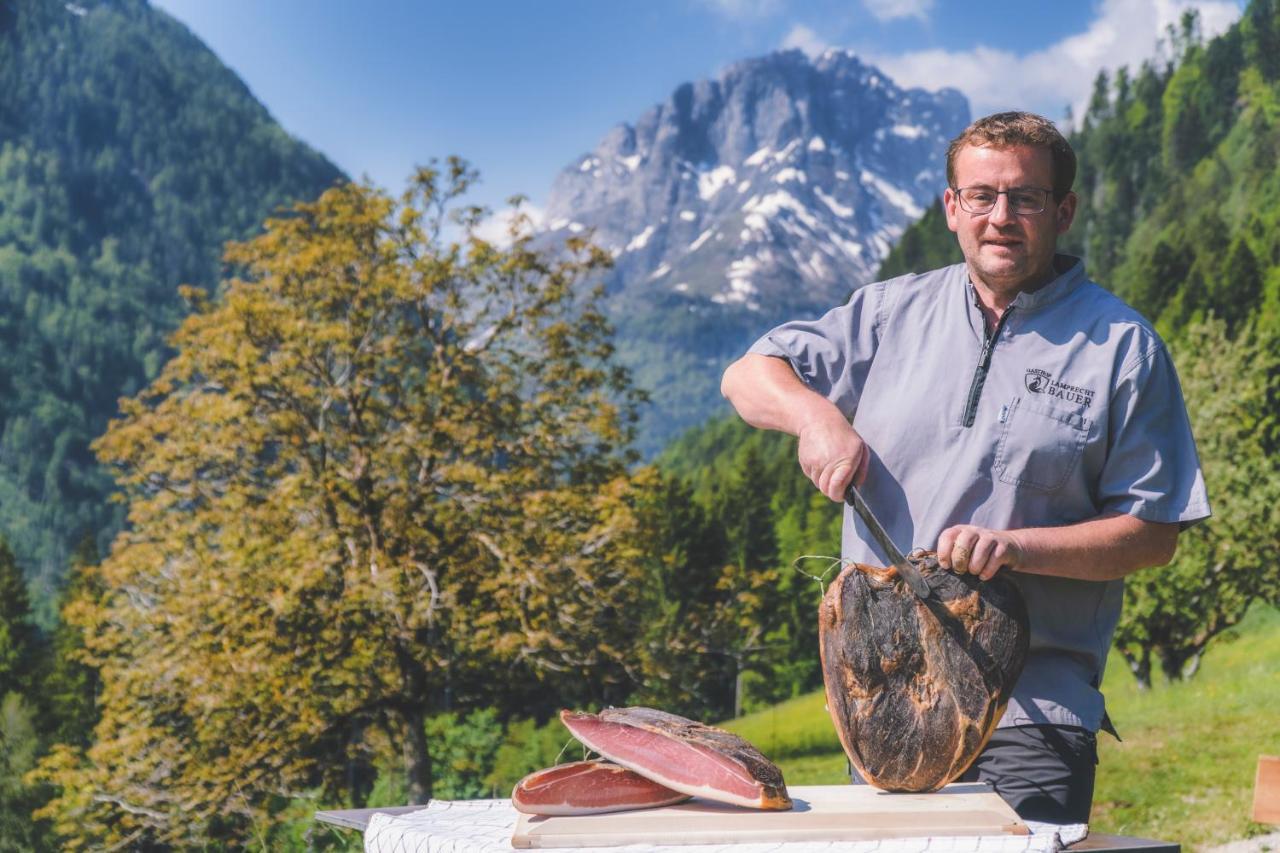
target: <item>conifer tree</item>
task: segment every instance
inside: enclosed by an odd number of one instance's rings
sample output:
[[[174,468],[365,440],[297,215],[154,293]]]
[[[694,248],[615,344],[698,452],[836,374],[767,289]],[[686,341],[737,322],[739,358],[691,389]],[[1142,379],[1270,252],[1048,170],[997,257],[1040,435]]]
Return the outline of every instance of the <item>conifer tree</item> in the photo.
[[[26,584],[22,572],[6,542],[0,538],[0,699],[9,693],[24,694],[30,687],[30,678],[35,661],[37,635],[30,621],[30,610]]]

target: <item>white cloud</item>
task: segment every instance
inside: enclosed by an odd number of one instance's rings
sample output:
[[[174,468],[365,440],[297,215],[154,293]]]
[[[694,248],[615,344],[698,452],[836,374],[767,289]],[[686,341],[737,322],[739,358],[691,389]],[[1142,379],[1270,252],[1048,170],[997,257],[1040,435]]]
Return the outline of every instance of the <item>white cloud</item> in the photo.
[[[517,211],[509,206],[493,213],[477,225],[474,232],[476,236],[502,248],[510,247],[512,240],[510,229]],[[519,212],[528,217],[529,221],[526,225],[525,231],[536,230],[543,224],[545,217],[543,210],[526,201],[519,207]]]
[[[739,20],[768,17],[780,10],[782,0],[701,0],[702,4],[730,19]]]
[[[901,18],[913,17],[923,21],[927,20],[928,16],[934,5],[934,0],[863,0],[863,5],[871,15],[881,22]]]
[[[1030,109],[1058,120],[1069,103],[1076,117],[1082,116],[1099,69],[1113,70],[1125,64],[1134,72],[1143,60],[1153,57],[1169,26],[1177,26],[1184,11],[1193,7],[1199,11],[1201,29],[1206,40],[1224,31],[1241,15],[1235,0],[1102,0],[1088,29],[1066,37],[1038,51],[1021,54],[980,45],[966,51],[926,50],[895,55],[867,54],[867,58],[900,85],[936,89],[944,85],[957,87],[968,97],[975,117],[1006,109]]]
[[[780,44],[783,49],[797,48],[801,50],[811,58],[815,58],[823,53],[830,47],[829,43],[822,39],[810,28],[801,24],[796,24],[786,35]]]

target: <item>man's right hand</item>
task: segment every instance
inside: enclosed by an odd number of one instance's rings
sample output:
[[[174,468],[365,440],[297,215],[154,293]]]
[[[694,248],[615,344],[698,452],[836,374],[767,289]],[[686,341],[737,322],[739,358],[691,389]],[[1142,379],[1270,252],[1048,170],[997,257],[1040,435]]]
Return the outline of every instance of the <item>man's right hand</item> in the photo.
[[[835,502],[843,502],[850,480],[859,486],[865,480],[869,458],[869,452],[863,440],[837,410],[834,417],[825,417],[805,423],[798,431],[799,444],[798,451],[799,462],[803,472],[826,497]]]
[[[798,457],[802,470],[821,492],[833,501],[842,502],[850,479],[860,485],[866,475],[869,454],[864,443],[845,416],[833,403],[810,389],[800,381],[788,362],[780,358],[748,353],[727,369],[722,380],[722,391],[745,421],[755,427],[783,431],[799,437]]]

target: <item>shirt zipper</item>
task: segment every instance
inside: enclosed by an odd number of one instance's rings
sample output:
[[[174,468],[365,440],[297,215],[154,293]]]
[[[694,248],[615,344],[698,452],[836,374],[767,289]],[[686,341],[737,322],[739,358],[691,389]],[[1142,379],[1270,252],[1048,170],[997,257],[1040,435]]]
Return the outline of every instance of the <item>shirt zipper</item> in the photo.
[[[993,331],[986,335],[978,363],[973,376],[967,399],[963,420],[963,427],[968,428],[972,427],[975,421],[977,407],[989,369],[994,346],[1007,319],[1013,310],[1013,306],[1009,306],[1001,315]],[[986,324],[984,319],[984,332]]]

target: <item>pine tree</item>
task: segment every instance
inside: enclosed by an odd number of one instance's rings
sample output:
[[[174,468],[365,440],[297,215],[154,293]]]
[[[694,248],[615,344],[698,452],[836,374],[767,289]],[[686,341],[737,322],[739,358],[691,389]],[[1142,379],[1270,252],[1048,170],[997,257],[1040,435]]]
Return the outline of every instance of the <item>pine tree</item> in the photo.
[[[4,540],[0,538],[0,699],[11,693],[22,695],[31,689],[30,679],[34,668],[37,645],[37,634],[32,624],[26,582],[13,554]]]

